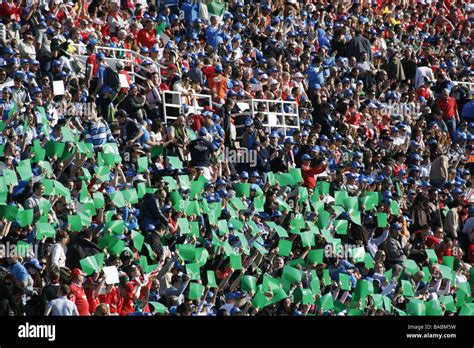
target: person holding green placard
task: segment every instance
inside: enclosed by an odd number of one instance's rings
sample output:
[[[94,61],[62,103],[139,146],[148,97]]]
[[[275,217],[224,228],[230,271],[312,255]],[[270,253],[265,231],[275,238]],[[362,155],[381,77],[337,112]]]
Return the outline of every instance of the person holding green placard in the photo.
[[[169,226],[169,221],[164,215],[162,211],[159,206],[157,194],[150,193],[146,193],[143,197],[139,216],[138,217],[138,221],[141,231],[154,231],[157,226],[160,225]]]
[[[40,182],[37,182],[33,184],[32,190],[33,192],[31,196],[27,199],[26,200],[23,205],[24,209],[33,209],[34,217],[34,221],[38,220],[42,213],[40,209],[41,204],[46,200],[43,196],[45,189],[44,184]]]
[[[387,240],[387,260],[391,266],[398,264],[401,265],[403,262],[403,257],[405,254],[399,240],[400,233],[402,228],[398,223],[393,223],[390,227],[390,232],[389,236]]]

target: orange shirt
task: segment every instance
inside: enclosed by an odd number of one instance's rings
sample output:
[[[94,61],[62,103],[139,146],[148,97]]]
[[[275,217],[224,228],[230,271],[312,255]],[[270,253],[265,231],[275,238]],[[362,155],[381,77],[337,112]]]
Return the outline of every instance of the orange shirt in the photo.
[[[211,89],[215,89],[216,93],[219,98],[223,99],[226,97],[227,93],[227,79],[223,75],[219,74],[214,76],[208,80],[208,87]]]

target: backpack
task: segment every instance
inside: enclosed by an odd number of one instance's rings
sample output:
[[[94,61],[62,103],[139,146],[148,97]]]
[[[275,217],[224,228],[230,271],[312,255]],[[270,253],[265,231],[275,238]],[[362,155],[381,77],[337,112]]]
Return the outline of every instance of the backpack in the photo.
[[[111,68],[110,67],[106,67],[106,73],[105,84],[117,92],[120,87],[120,83],[119,74]]]

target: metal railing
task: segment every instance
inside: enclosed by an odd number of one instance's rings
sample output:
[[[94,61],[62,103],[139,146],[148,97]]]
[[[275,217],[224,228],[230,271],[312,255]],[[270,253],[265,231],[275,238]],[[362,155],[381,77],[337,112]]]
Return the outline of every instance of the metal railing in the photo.
[[[183,96],[182,92],[172,91],[163,91],[162,97],[163,105],[163,114],[165,123],[169,123],[175,120],[181,114],[187,115],[193,113],[201,113],[205,106],[212,106],[212,99],[210,95],[194,93],[192,96]]]
[[[263,120],[262,124],[266,131],[268,132],[276,130],[282,133],[286,136],[290,129],[299,129],[299,115],[297,102],[292,101],[274,100],[252,99],[239,101],[238,100],[237,105],[241,112],[233,114],[237,135],[237,139],[241,139],[245,127],[244,123],[246,118],[250,118],[254,119],[258,113],[263,113]]]
[[[137,59],[141,61],[148,59],[148,58],[132,50],[121,48],[101,46],[96,47],[97,52],[103,52],[106,56],[105,61],[110,67],[115,68],[118,62],[122,62],[127,70],[130,69],[129,73],[133,82],[135,82],[135,77],[142,80],[147,79],[140,72],[144,71],[148,73],[157,72],[161,78],[161,70],[163,66],[157,62],[149,59],[156,68],[155,71],[144,67],[137,63]],[[76,54],[71,54],[72,57],[85,65],[85,62],[88,56],[85,53],[85,44],[70,44],[75,47],[77,52]]]

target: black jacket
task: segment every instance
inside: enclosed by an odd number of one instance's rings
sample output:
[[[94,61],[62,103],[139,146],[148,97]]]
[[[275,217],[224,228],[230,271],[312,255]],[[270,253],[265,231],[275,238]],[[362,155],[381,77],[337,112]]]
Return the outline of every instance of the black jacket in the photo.
[[[360,58],[360,54],[365,51],[367,54],[368,60],[370,61],[372,60],[372,56],[371,45],[370,41],[361,34],[360,34],[348,42],[347,49],[347,56],[349,57],[354,56],[359,62]]]
[[[143,196],[143,200],[140,209],[140,213],[138,217],[138,221],[141,226],[145,219],[150,219],[154,221],[154,224],[159,224],[168,225],[169,223],[168,219],[164,216],[160,209],[154,196],[154,194],[147,193]]]
[[[66,266],[71,269],[76,268],[80,268],[80,260],[87,257],[100,253],[101,249],[94,243],[86,239],[80,237],[71,241],[71,243],[68,247],[66,261]]]

